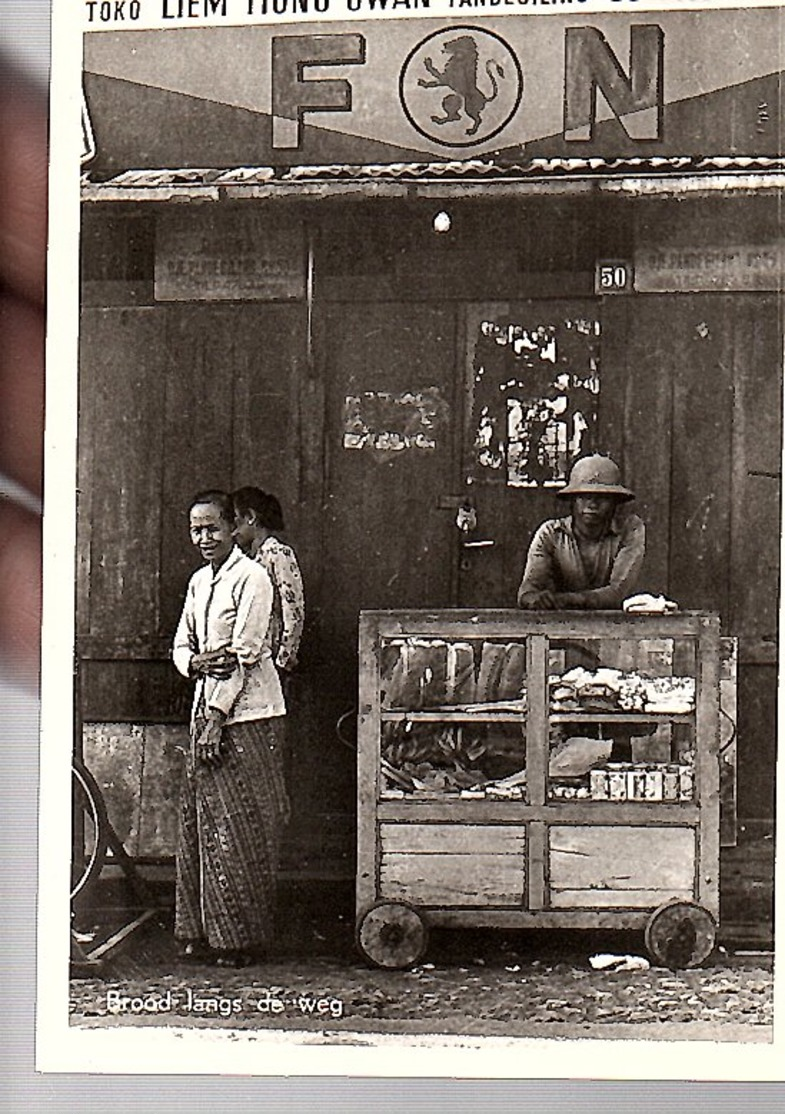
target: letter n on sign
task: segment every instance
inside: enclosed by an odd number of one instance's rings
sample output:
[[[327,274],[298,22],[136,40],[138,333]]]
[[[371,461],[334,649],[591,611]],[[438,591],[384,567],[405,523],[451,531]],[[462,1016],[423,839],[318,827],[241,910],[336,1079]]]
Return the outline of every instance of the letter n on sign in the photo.
[[[625,73],[602,33],[593,27],[567,28],[565,32],[565,70],[564,139],[574,141],[592,140],[596,117],[598,88],[630,139],[638,142],[660,139],[662,127],[664,36],[659,25],[633,25],[630,30],[629,76]]]

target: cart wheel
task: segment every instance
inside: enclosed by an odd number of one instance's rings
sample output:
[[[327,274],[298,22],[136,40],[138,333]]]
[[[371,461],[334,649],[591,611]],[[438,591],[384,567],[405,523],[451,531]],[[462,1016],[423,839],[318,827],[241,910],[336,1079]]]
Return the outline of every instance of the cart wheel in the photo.
[[[716,936],[716,924],[712,915],[702,906],[686,901],[670,901],[653,912],[647,923],[644,936],[646,948],[654,961],[675,970],[697,966],[710,955],[714,947]]]
[[[427,925],[416,909],[407,903],[381,901],[373,905],[358,919],[356,934],[357,946],[364,956],[376,966],[391,969],[399,969],[414,966],[424,955],[427,947],[428,937]]]

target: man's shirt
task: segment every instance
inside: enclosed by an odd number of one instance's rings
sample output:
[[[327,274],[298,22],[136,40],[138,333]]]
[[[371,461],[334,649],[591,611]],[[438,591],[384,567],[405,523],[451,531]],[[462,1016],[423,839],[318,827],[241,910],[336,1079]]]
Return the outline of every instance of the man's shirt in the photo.
[[[576,593],[578,598],[568,606],[595,609],[615,609],[635,588],[645,556],[645,525],[637,515],[629,514],[623,517],[617,515],[587,561],[581,552],[575,532],[572,516],[547,521],[540,526],[532,539],[518,595],[519,603],[525,604],[526,595],[544,591]]]

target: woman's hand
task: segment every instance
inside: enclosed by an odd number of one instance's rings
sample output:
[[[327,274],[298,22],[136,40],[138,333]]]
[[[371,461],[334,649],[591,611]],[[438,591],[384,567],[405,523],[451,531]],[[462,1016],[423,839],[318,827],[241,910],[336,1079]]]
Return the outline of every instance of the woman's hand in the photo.
[[[221,753],[221,739],[225,716],[212,708],[208,713],[204,726],[196,741],[196,755],[197,761],[210,765],[215,765],[220,761]]]
[[[237,667],[237,660],[235,655],[225,647],[217,650],[209,651],[200,654],[196,654],[191,658],[190,671],[192,676],[208,676],[218,679],[227,679]]]

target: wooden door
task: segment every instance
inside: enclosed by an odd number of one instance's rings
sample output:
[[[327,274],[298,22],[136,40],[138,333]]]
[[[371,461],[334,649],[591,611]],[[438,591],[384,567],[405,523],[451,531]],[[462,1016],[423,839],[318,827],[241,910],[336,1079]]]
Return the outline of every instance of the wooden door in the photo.
[[[464,355],[465,415],[463,430],[462,491],[477,520],[458,542],[460,547],[458,605],[480,607],[513,607],[531,535],[542,521],[561,512],[555,494],[565,479],[574,456],[599,447],[601,388],[599,303],[590,299],[509,302],[466,306]]]
[[[358,616],[361,609],[450,606],[455,552],[454,511],[446,498],[454,490],[454,413],[455,311],[447,305],[353,302],[328,306],[323,323],[324,381],[327,385],[322,577],[319,594],[319,639],[330,688],[337,707],[355,703]]]

